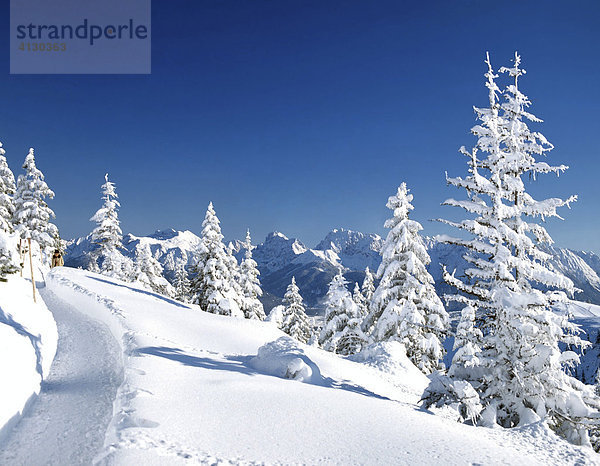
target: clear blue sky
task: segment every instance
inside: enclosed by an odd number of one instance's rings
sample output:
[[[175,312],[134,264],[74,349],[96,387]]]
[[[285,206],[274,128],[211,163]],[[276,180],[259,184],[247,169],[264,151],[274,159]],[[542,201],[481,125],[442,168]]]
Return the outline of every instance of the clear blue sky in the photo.
[[[64,238],[86,234],[94,226],[87,220],[100,205],[99,188],[108,170],[122,201],[121,218],[124,231],[142,235],[167,226],[199,232],[207,203],[213,201],[227,238],[240,238],[249,226],[257,243],[275,228],[312,246],[332,228],[343,227],[384,234],[385,200],[405,180],[415,196],[415,218],[423,223],[426,235],[450,231],[428,219],[459,213],[439,205],[445,198],[464,194],[445,186],[444,172],[464,176],[467,167],[457,148],[475,141],[468,131],[475,122],[472,105],[486,105],[484,54],[489,49],[495,67],[509,64],[515,49],[520,52],[528,75],[521,81],[523,90],[533,101],[532,111],[546,121],[539,128],[556,147],[547,161],[572,166],[561,178],[546,175],[530,187],[535,197],[579,195],[581,200],[563,212],[564,222],[550,222],[548,227],[558,245],[600,252],[599,112],[600,96],[600,1],[555,2],[485,2],[479,1],[401,2],[245,1],[153,0],[151,76],[8,75],[8,34],[2,34],[0,86],[0,135],[13,171],[17,172],[30,146],[36,148],[36,158],[57,198],[51,202]],[[8,2],[1,3],[0,27],[8,31]]]

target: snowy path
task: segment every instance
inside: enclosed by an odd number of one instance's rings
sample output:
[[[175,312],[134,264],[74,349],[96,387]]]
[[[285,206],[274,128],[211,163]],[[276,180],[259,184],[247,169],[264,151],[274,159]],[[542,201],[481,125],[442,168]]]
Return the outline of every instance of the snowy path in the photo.
[[[63,465],[90,464],[103,446],[106,429],[112,417],[116,391],[122,380],[122,366],[121,351],[118,344],[104,325],[84,315],[62,301],[48,290],[42,289],[41,293],[48,307],[52,311],[58,326],[59,336],[58,351],[49,376],[43,384],[40,395],[27,414],[9,435],[5,443],[0,446],[0,464]]]

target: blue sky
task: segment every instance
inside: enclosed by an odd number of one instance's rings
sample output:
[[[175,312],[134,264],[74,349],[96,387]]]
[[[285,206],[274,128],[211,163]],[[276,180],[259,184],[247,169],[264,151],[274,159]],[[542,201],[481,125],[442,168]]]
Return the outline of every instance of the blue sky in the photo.
[[[384,234],[385,201],[404,180],[415,195],[415,217],[429,235],[451,231],[429,219],[462,215],[453,208],[439,206],[444,199],[464,194],[446,186],[444,174],[465,175],[466,165],[457,148],[476,142],[469,132],[475,121],[472,105],[486,106],[487,94],[483,79],[485,50],[489,50],[495,67],[509,64],[515,50],[520,51],[527,74],[520,86],[533,102],[532,111],[546,121],[537,128],[556,146],[547,161],[572,166],[561,178],[548,175],[529,185],[534,197],[580,195],[580,201],[562,212],[565,222],[549,221],[548,228],[558,245],[600,252],[599,114],[600,50],[600,2],[364,2],[154,0],[152,22],[152,75],[8,75],[8,35],[3,34],[0,112],[0,135],[11,167],[17,173],[30,145],[36,149],[36,159],[56,197],[52,203],[63,238],[84,235],[94,227],[88,220],[100,205],[99,188],[108,170],[122,201],[121,218],[124,231],[142,235],[167,226],[199,232],[208,201],[213,201],[227,238],[241,238],[248,226],[256,242],[275,229],[314,245],[332,228],[342,227]],[[4,2],[0,25],[8,29],[8,2]]]

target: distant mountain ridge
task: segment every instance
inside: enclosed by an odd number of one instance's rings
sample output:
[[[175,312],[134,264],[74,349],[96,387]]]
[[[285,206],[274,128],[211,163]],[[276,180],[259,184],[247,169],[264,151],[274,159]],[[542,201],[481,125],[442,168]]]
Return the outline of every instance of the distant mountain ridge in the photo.
[[[265,305],[268,310],[278,303],[293,275],[308,306],[317,307],[324,296],[331,279],[341,267],[350,282],[362,282],[365,266],[376,272],[381,260],[380,251],[384,240],[380,236],[341,228],[332,230],[314,249],[309,248],[296,238],[290,238],[277,231],[269,233],[263,242],[253,247],[253,256],[261,273],[261,281],[265,295]],[[136,248],[143,243],[148,243],[153,254],[163,266],[165,277],[172,282],[178,262],[182,261],[190,267],[197,261],[200,238],[191,231],[159,230],[148,236],[125,235],[123,242],[126,256],[134,257]],[[553,256],[549,265],[569,277],[581,291],[575,295],[576,300],[600,304],[600,257],[594,253],[551,247],[546,247],[546,251]],[[438,242],[430,238],[424,240],[432,260],[429,269],[436,282],[436,287],[441,294],[451,291],[441,279],[441,264],[445,264],[450,271],[456,269],[457,276],[464,273],[465,261],[461,258],[465,251],[459,247]],[[93,247],[89,236],[68,242],[64,263],[69,266],[86,268],[88,260],[86,255]],[[237,240],[232,242],[235,256],[240,261],[244,254],[243,243]]]

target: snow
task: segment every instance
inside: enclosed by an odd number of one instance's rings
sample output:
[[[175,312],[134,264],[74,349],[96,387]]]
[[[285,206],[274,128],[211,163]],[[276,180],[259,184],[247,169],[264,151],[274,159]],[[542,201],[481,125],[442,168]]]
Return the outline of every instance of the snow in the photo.
[[[0,381],[0,438],[2,438],[23,413],[29,400],[40,392],[42,377],[47,377],[56,352],[58,336],[55,321],[38,293],[37,304],[33,302],[31,282],[14,274],[7,277],[8,282],[0,282]]]
[[[314,249],[325,251],[330,250],[336,253],[340,263],[344,266],[352,270],[364,270],[367,266],[376,271],[381,260],[380,252],[383,242],[382,238],[378,235],[374,234],[367,234],[360,232],[342,228],[338,229],[333,229]]]
[[[265,344],[258,349],[257,357],[252,358],[249,362],[250,366],[260,371],[260,372],[282,378],[291,379],[303,382],[312,383],[317,383],[320,381],[315,373],[313,379],[313,369],[310,367],[316,367],[315,363],[308,358],[298,343],[290,337],[280,337],[279,339]]]
[[[311,251],[298,240],[288,238],[280,232],[270,233],[261,245],[253,246],[253,259],[257,262],[264,291],[279,297],[283,296],[291,278],[294,274],[308,306],[315,306],[327,291],[327,286],[341,264],[347,270],[359,272],[352,275],[352,280],[360,280],[366,266],[376,272],[381,260],[380,252],[383,241],[380,236],[341,228],[333,230]],[[153,254],[164,267],[164,276],[173,283],[178,264],[182,261],[189,266],[195,263],[199,255],[200,238],[190,231],[177,231],[173,229],[166,229],[144,236],[125,235],[123,241],[128,257],[133,258],[138,244],[148,243]],[[600,303],[600,258],[595,254],[550,247],[541,249],[552,256],[551,265],[569,277],[582,292],[575,295],[578,300]],[[437,289],[447,291],[443,283],[440,263],[446,264],[449,271],[457,269],[457,276],[464,272],[465,264],[463,257],[465,250],[461,247],[437,242],[430,238],[423,238],[432,261],[427,270],[435,279]],[[86,268],[88,263],[85,254],[91,247],[89,236],[69,242],[65,258],[67,266]],[[242,241],[234,240],[237,260],[243,259],[245,252]]]
[[[49,464],[56,465],[91,464],[104,443],[106,427],[113,416],[113,403],[117,390],[123,379],[122,354],[118,344],[104,325],[79,312],[42,287],[40,292],[57,322],[59,333],[58,350],[49,373],[43,382],[41,391],[25,415],[10,433],[5,444],[0,449],[0,464],[29,464],[34,465]]]
[[[429,380],[415,365],[411,363],[407,356],[405,347],[402,343],[395,341],[384,342],[376,343],[367,347],[359,353],[352,355],[349,359],[366,365],[374,368],[383,373],[388,380],[402,378],[405,385],[405,389],[415,393],[422,393],[428,385]]]
[[[560,306],[561,311],[567,310],[575,319],[590,318],[596,318],[600,319],[600,306],[594,304],[586,303],[575,301],[568,301],[567,303]]]
[[[427,380],[406,358],[401,344],[388,344],[357,355],[352,360],[292,341],[270,323],[211,314],[128,284],[81,270],[58,268],[47,274],[47,290],[79,311],[106,324],[121,348],[124,367],[124,377],[117,393],[103,448],[95,459],[112,464],[252,463],[429,464],[437,463],[454,464],[478,463],[485,464],[600,464],[591,450],[566,443],[540,423],[513,429],[490,429],[463,425],[419,409],[418,403]],[[300,375],[301,381],[281,376],[283,367],[291,375]]]

